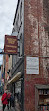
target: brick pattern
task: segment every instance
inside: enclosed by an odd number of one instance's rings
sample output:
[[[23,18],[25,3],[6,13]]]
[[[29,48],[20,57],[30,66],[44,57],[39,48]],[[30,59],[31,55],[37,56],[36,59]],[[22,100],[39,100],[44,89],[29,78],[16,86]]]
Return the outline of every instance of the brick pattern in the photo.
[[[45,21],[44,16],[44,14],[43,7],[45,11],[45,9],[44,0],[24,0],[24,51],[25,57],[28,56],[38,56],[40,60],[39,61],[40,65],[39,63],[39,75],[27,75],[26,72],[26,57],[25,60],[25,65],[24,63],[25,67],[25,71],[24,69],[25,75],[25,86],[24,84],[25,92],[25,96],[24,109],[25,107],[24,111],[35,111],[35,84],[49,84],[49,72],[46,67],[47,67],[47,66],[49,63],[49,58],[45,58],[44,56],[49,56],[49,44],[48,29],[48,24],[47,19]],[[47,14],[46,17],[47,18]]]
[[[8,57],[9,59],[8,55],[6,55],[6,59],[5,70],[5,79],[7,82],[7,78],[8,74],[7,75],[8,67]]]

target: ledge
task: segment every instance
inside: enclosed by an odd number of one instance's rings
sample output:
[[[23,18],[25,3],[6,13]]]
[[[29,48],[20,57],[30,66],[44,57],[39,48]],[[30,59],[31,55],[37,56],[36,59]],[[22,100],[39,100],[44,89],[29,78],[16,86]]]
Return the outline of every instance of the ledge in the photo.
[[[35,87],[38,89],[49,89],[49,84],[45,85],[40,84],[36,84]]]

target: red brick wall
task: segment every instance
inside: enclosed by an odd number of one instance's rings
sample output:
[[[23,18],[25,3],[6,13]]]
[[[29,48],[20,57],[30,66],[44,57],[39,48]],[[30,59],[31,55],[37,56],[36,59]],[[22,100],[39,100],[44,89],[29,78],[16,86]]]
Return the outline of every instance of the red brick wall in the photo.
[[[48,33],[49,32],[45,31],[45,27],[47,27],[46,22],[44,19],[43,12],[43,0],[24,0],[24,49],[25,59],[24,63],[25,62],[24,66],[25,82],[24,86],[25,90],[24,92],[25,96],[24,105],[24,111],[35,111],[35,84],[49,84],[49,73],[47,69],[46,68],[47,64],[49,63],[49,59],[47,57],[47,59],[43,56],[49,56],[48,41]],[[39,58],[39,74],[35,75],[33,74],[29,75],[31,74],[27,75],[26,72],[26,56],[36,56],[34,57],[38,56]]]
[[[6,59],[5,70],[5,80],[7,80],[7,79],[8,73],[7,75],[8,67],[8,60],[9,56],[7,55],[6,54]]]

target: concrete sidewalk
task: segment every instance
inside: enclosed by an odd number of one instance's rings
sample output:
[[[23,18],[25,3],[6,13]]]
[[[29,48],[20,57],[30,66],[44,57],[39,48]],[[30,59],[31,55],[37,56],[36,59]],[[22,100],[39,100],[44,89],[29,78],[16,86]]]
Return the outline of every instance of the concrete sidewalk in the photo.
[[[12,107],[11,106],[11,110],[9,107],[9,110],[8,110],[6,106],[5,111],[14,111],[16,110]]]
[[[9,110],[7,108],[7,106],[4,111],[14,111],[16,110],[12,107],[11,106],[11,110],[9,107]],[[2,108],[2,106],[0,106],[0,111],[3,111]]]
[[[2,106],[1,97],[3,96],[0,96],[0,111],[2,111]]]

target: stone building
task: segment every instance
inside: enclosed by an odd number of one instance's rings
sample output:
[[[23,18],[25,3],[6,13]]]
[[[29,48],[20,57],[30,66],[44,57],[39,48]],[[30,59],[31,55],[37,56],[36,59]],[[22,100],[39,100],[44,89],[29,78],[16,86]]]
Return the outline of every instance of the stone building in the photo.
[[[12,33],[17,32],[17,35],[16,35],[18,39],[17,38],[18,42],[18,52],[17,56],[13,56],[13,63],[12,78],[10,82],[9,83],[14,85],[14,90],[16,94],[18,89],[20,94],[21,91],[21,105],[22,111],[24,110],[25,111],[41,111],[45,108],[47,110],[49,110],[48,108],[49,94],[49,1],[47,0],[18,0],[18,2],[14,19],[13,25],[13,29]],[[19,74],[17,73],[21,72],[21,79],[18,78],[20,77],[15,77],[18,79],[14,79],[13,76]],[[17,87],[18,85],[20,82],[20,87]],[[46,106],[46,107],[44,106],[45,104]],[[15,63],[14,61],[15,58]]]

